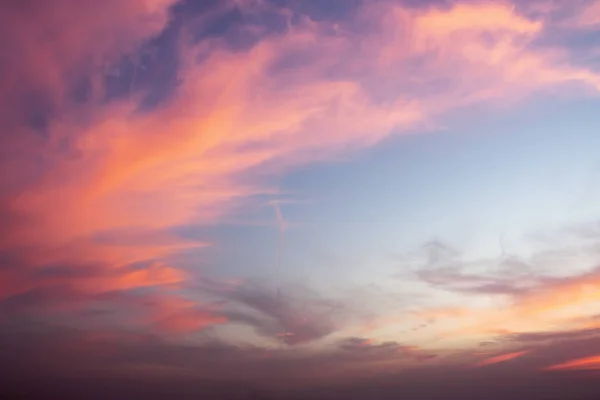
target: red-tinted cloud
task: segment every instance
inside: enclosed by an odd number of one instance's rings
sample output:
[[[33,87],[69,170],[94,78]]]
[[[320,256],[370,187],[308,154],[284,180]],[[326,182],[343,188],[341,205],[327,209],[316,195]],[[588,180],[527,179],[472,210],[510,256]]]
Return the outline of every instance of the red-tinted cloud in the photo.
[[[593,356],[589,357],[581,358],[558,364],[545,368],[548,370],[600,370],[600,356]]]
[[[528,353],[528,351],[518,351],[520,352],[516,352],[508,353],[488,358],[485,359],[477,364],[477,366],[485,366],[498,363],[506,362],[522,356]]]

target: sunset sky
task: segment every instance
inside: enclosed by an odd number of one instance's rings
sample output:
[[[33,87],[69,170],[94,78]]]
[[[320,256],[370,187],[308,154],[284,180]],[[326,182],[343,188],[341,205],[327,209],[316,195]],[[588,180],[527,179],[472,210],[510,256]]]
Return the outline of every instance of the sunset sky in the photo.
[[[547,382],[594,382],[600,369],[600,0],[589,0],[5,0],[0,7],[0,335],[1,370],[23,379],[115,379],[210,382],[234,381],[274,391],[346,388],[355,383],[388,386],[388,381],[439,382],[463,394],[462,381],[477,380],[477,385],[549,387]],[[514,383],[513,376],[527,377],[527,383]]]

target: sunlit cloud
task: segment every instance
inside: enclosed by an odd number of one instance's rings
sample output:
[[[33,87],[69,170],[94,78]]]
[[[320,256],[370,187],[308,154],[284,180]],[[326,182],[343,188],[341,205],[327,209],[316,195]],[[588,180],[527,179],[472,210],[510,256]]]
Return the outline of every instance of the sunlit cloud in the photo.
[[[600,370],[600,356],[594,356],[572,360],[567,362],[551,366],[546,368],[548,370]]]
[[[556,332],[557,337],[569,334],[570,329],[574,334],[593,333],[598,324],[594,316],[598,301],[597,291],[598,271],[597,266],[587,267],[586,251],[578,244],[574,251],[567,247],[550,251],[545,249],[526,258],[509,257],[474,260],[463,259],[459,251],[440,251],[441,244],[434,248],[427,247],[422,259],[424,263],[414,271],[417,279],[433,288],[438,296],[451,294],[453,301],[442,306],[422,307],[414,312],[414,316],[443,340],[461,337],[466,341],[471,340],[481,341],[490,336],[537,337],[537,332]],[[561,254],[576,251],[586,268],[578,267],[577,272],[567,274],[555,270],[551,266],[562,260]],[[588,260],[595,263],[593,249]]]
[[[509,353],[487,358],[476,365],[481,367],[490,365],[500,363],[506,362],[522,356],[528,353],[528,351],[521,351],[517,352]]]

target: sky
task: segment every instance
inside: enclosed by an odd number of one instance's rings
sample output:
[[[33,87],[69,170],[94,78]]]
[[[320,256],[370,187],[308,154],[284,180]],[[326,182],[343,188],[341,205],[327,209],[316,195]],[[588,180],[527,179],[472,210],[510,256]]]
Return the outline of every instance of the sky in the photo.
[[[591,399],[600,396],[600,230],[600,117],[600,0],[105,0],[7,0],[0,5],[0,273],[0,372],[16,383],[6,390],[42,396],[60,393],[77,398],[259,398],[268,399],[461,398],[560,399]]]

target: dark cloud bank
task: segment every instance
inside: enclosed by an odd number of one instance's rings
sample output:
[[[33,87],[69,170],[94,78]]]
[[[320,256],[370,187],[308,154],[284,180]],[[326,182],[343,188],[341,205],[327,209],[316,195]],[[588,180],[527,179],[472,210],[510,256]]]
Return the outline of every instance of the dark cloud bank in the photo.
[[[468,361],[473,354],[458,353],[442,356],[439,363],[413,364],[407,370],[399,366],[378,367],[395,358],[399,360],[410,357],[407,351],[392,355],[390,350],[398,347],[396,343],[371,344],[361,338],[347,338],[325,353],[292,353],[289,349],[263,348],[235,346],[212,340],[192,345],[173,343],[152,335],[87,332],[77,330],[14,322],[10,330],[3,330],[0,342],[2,383],[1,398],[130,399],[196,399],[201,398],[224,399],[417,399],[554,399],[595,400],[600,392],[599,371],[545,371],[544,367],[591,354],[600,354],[600,336],[597,330],[575,332],[516,335],[499,338],[529,352],[525,355],[507,362],[478,367]]]

